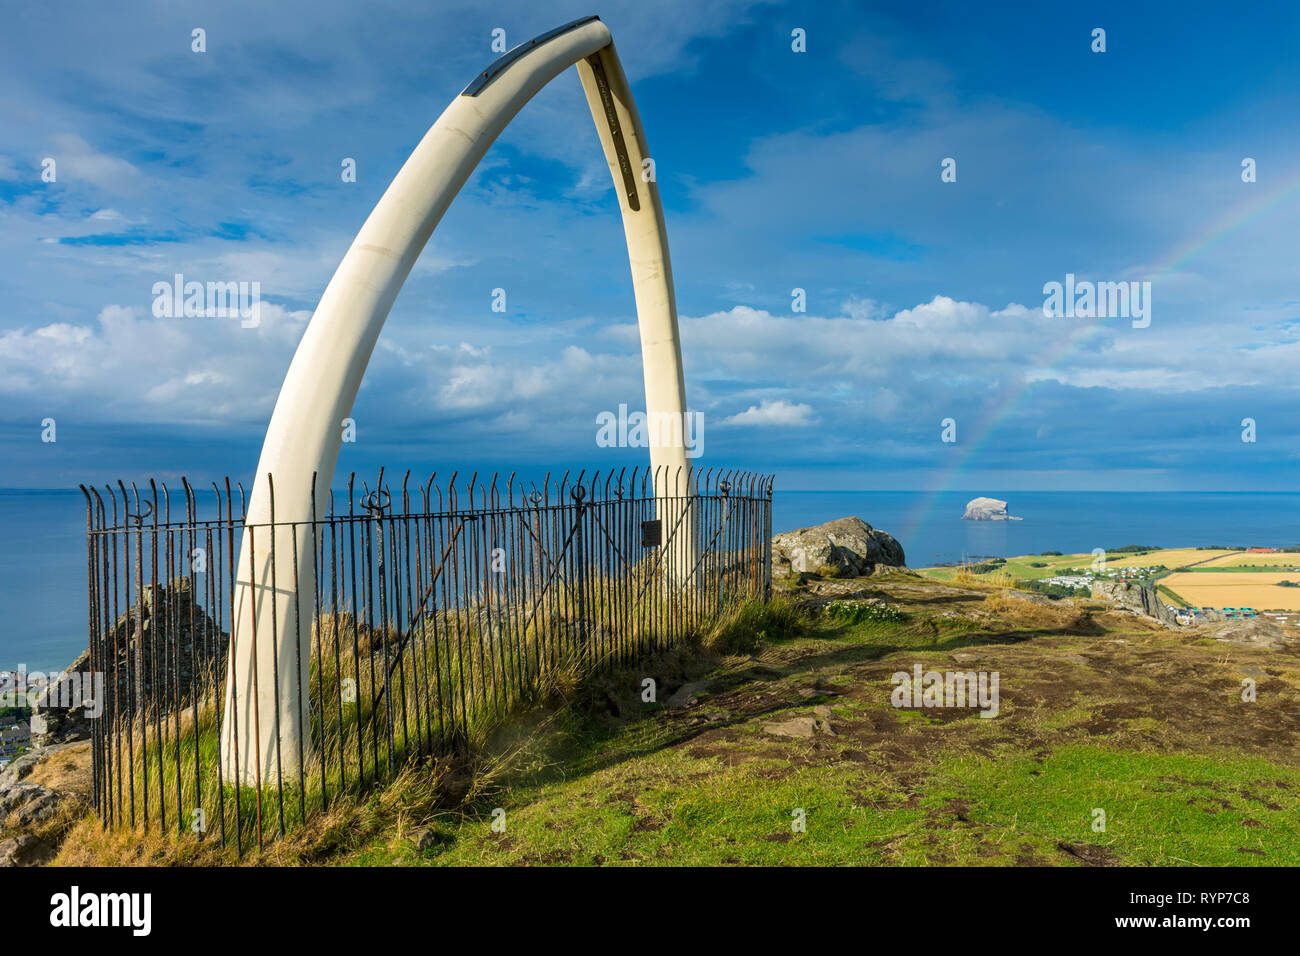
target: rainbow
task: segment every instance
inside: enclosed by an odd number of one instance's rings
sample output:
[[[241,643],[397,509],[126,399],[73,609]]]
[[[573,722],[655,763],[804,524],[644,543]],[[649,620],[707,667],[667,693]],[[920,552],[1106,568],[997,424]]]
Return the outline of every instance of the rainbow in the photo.
[[[1300,193],[1300,169],[1270,190],[1257,190],[1254,184],[1242,184],[1252,195],[1231,208],[1192,237],[1176,246],[1158,260],[1146,275],[1146,279],[1154,282],[1177,271],[1234,233],[1281,207]],[[974,457],[987,446],[995,433],[1035,392],[1039,381],[1027,381],[1020,384],[1009,384],[988,410],[971,425],[959,422],[958,441],[949,462],[942,470],[940,478],[927,494],[925,502],[910,516],[905,534],[927,520],[942,493],[955,490],[954,483]],[[1108,319],[1099,317],[1078,321],[1062,340],[1053,342],[1029,363],[1031,368],[1051,370],[1096,337]],[[969,442],[961,440],[963,424],[965,433],[975,435]]]

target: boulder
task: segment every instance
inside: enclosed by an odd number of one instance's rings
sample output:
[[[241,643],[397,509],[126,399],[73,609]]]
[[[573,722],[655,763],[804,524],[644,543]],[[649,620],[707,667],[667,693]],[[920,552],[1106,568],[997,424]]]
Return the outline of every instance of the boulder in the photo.
[[[433,849],[454,841],[454,837],[449,834],[433,828],[425,828],[417,831],[411,835],[411,840],[416,849],[423,850]]]
[[[986,497],[977,497],[968,502],[962,520],[979,521],[1012,521],[1023,519],[1007,514],[1007,501]]]
[[[47,863],[55,857],[56,853],[55,849],[37,837],[25,834],[0,842],[0,867],[38,866]]]
[[[818,526],[781,533],[772,538],[773,575],[813,572],[828,567],[845,576],[871,575],[881,569],[905,567],[905,558],[902,546],[888,533],[873,528],[859,517],[845,517]]]
[[[1140,586],[1126,581],[1101,580],[1092,582],[1092,597],[1108,600],[1123,609],[1155,619],[1171,627],[1178,627],[1176,616],[1167,607],[1154,588]]]
[[[771,735],[798,738],[810,738],[819,734],[831,736],[838,736],[828,721],[819,716],[795,717],[783,722],[764,725],[764,730]]]
[[[84,803],[84,799],[78,795],[66,791],[54,790],[34,783],[20,782],[0,792],[0,819],[8,818],[12,813],[14,825],[25,828],[31,827],[44,822],[55,815],[66,802]]]
[[[678,689],[666,702],[667,707],[675,709],[684,707],[696,701],[697,697],[707,692],[707,683],[703,681],[688,682]]]

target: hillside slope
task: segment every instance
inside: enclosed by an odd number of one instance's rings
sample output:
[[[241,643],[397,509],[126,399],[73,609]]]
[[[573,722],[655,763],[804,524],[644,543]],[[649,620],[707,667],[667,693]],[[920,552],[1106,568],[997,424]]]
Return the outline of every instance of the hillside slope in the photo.
[[[765,641],[757,654],[686,662],[686,675],[708,686],[678,707],[640,704],[641,674],[618,675],[587,694],[587,705],[557,714],[522,737],[529,760],[475,807],[430,816],[345,855],[340,862],[371,864],[1047,864],[1196,865],[1300,864],[1300,654],[1218,642],[1202,634],[1172,631],[1096,602],[1052,602],[1032,594],[956,587],[903,574],[857,581],[818,582],[796,598],[816,606],[840,596],[789,638]],[[984,720],[976,709],[894,708],[891,675],[920,663],[926,670],[999,672],[1000,713]],[[847,601],[881,601],[900,611],[864,611]],[[1245,679],[1255,682],[1256,701],[1241,699]]]

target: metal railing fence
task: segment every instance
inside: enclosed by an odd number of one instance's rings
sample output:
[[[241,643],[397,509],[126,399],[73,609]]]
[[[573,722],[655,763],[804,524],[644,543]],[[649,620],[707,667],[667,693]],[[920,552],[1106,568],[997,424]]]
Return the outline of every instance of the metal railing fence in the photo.
[[[160,484],[82,488],[87,504],[90,668],[103,676],[102,711],[92,730],[94,801],[105,827],[159,828],[233,843],[238,853],[323,811],[341,796],[358,794],[421,756],[454,754],[543,693],[548,680],[645,658],[701,633],[731,602],[768,599],[771,583],[771,476],[711,470],[686,477],[681,495],[654,492],[677,484],[644,468],[524,484],[513,476],[411,485],[409,471],[395,488],[380,473],[374,488],[351,475],[345,489],[325,495],[325,515],[308,521],[246,525],[246,494],[230,481],[199,490],[183,479],[179,495]],[[293,754],[277,752],[277,772],[258,766],[253,787],[225,753],[222,723],[241,537],[249,530],[271,551],[287,528],[295,544],[290,555],[268,554],[277,590],[310,580],[309,734]],[[298,566],[299,542],[309,545],[313,575]],[[255,698],[234,701],[236,708],[259,707]]]

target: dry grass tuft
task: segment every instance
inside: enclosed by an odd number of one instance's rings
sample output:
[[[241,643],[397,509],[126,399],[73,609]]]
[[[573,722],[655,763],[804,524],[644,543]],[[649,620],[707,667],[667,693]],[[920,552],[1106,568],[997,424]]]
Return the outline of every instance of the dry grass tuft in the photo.
[[[985,597],[984,608],[1002,618],[1009,619],[1018,627],[1029,629],[1052,629],[1069,628],[1081,622],[1087,613],[1074,606],[1062,604],[1058,606],[1043,604],[1028,597],[1022,598],[1002,591]]]
[[[1018,587],[1018,581],[1006,572],[999,570],[981,574],[974,573],[969,567],[963,566],[956,571],[951,580],[954,585],[982,590],[992,590]]]

